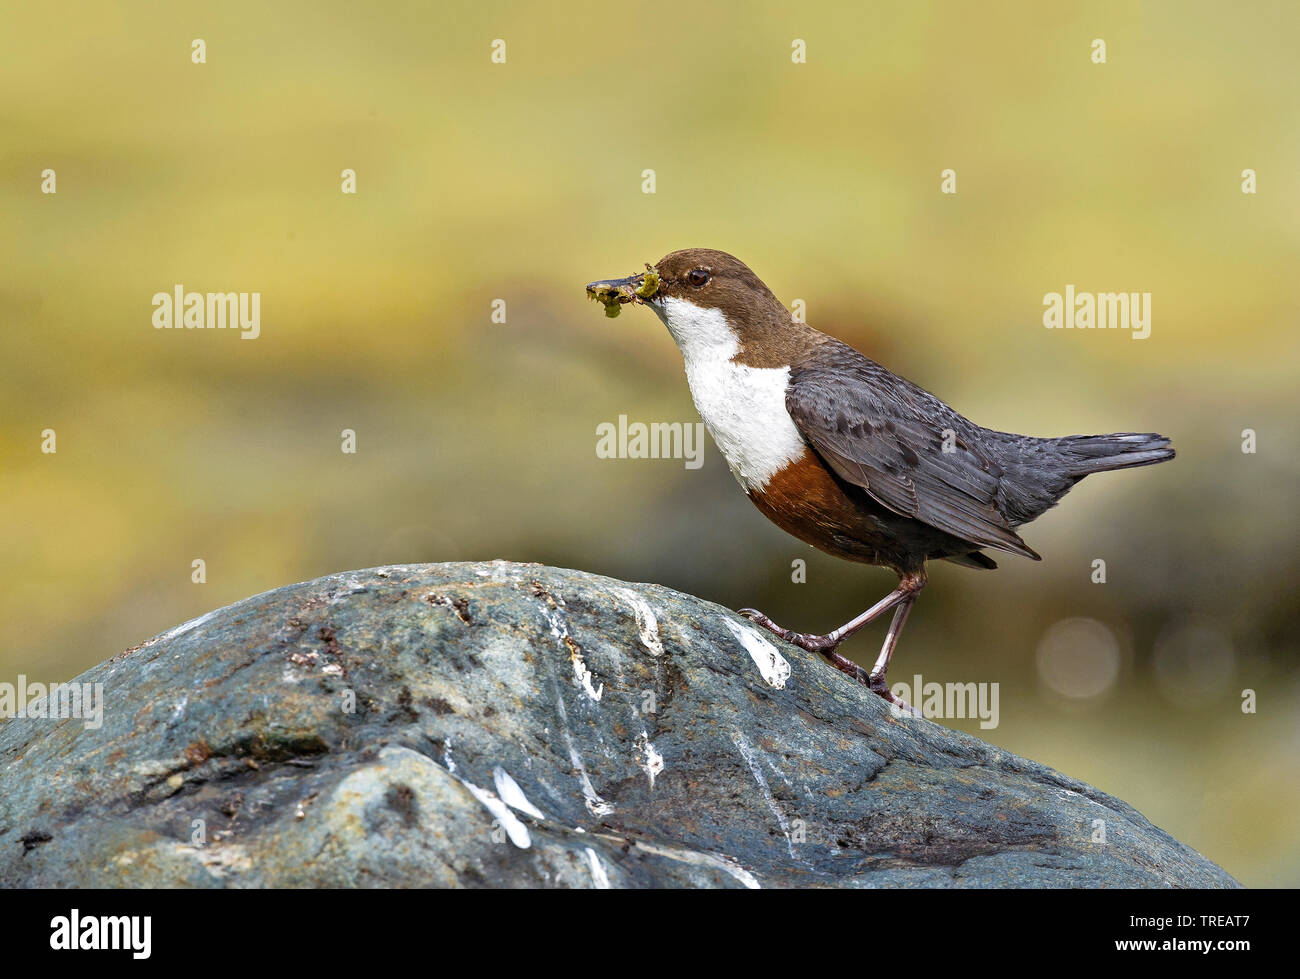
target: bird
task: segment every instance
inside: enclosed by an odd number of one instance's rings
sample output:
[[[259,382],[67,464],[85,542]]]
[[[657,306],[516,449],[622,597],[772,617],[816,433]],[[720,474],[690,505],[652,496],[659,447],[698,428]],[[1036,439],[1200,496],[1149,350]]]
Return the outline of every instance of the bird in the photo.
[[[927,581],[927,561],[942,560],[975,569],[997,568],[987,549],[1042,560],[1017,531],[1052,507],[1079,481],[1092,473],[1157,464],[1176,457],[1169,438],[1156,434],[1125,433],[1041,438],[992,430],[970,421],[934,395],[885,368],[847,344],[798,320],[748,266],[727,252],[700,247],[672,251],[639,274],[589,283],[585,289],[613,317],[626,304],[650,306],[680,349],[694,406],[741,488],[762,514],[792,536],[834,557],[889,569],[898,575],[898,586],[847,623],[823,635],[785,629],[754,608],[739,613],[789,643],[814,653],[902,710],[918,713],[888,687],[887,672],[910,612]],[[844,641],[891,611],[893,615],[880,651],[869,672],[836,651]]]

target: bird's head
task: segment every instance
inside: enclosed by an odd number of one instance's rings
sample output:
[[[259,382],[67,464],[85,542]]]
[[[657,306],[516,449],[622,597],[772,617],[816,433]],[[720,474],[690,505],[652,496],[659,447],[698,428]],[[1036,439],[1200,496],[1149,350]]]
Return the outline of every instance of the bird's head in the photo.
[[[588,296],[605,304],[607,315],[616,316],[623,304],[648,304],[664,323],[686,357],[729,351],[728,358],[743,350],[758,357],[766,346],[784,346],[781,341],[801,328],[771,291],[743,262],[724,251],[691,247],[669,253],[642,272],[620,279],[595,281],[587,286]],[[752,356],[746,356],[746,362],[755,363]]]

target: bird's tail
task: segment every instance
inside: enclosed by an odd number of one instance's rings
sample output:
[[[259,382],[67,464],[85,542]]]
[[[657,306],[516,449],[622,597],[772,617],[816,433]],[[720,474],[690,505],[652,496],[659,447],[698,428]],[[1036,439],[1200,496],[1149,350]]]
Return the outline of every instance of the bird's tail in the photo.
[[[1168,438],[1157,434],[1118,433],[1109,435],[1071,436],[1055,440],[1067,456],[1069,475],[1080,478],[1093,473],[1155,464],[1174,458],[1175,452]]]

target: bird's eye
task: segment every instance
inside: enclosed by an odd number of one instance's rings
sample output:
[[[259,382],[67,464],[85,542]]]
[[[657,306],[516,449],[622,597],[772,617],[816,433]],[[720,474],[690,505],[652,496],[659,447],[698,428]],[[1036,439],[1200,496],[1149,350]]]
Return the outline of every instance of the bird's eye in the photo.
[[[710,275],[708,271],[702,268],[697,268],[688,273],[688,280],[690,284],[696,287],[702,287],[709,281]]]

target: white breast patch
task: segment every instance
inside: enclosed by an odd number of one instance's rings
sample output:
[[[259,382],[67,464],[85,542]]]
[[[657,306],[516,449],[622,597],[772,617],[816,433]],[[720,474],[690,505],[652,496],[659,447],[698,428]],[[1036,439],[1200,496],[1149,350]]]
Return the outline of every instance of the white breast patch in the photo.
[[[686,374],[696,408],[736,479],[747,492],[761,490],[778,471],[803,455],[806,443],[785,408],[785,395],[789,380],[789,368],[755,368],[730,362],[740,346],[721,311],[699,307],[675,297],[665,297],[654,306],[683,353]]]

